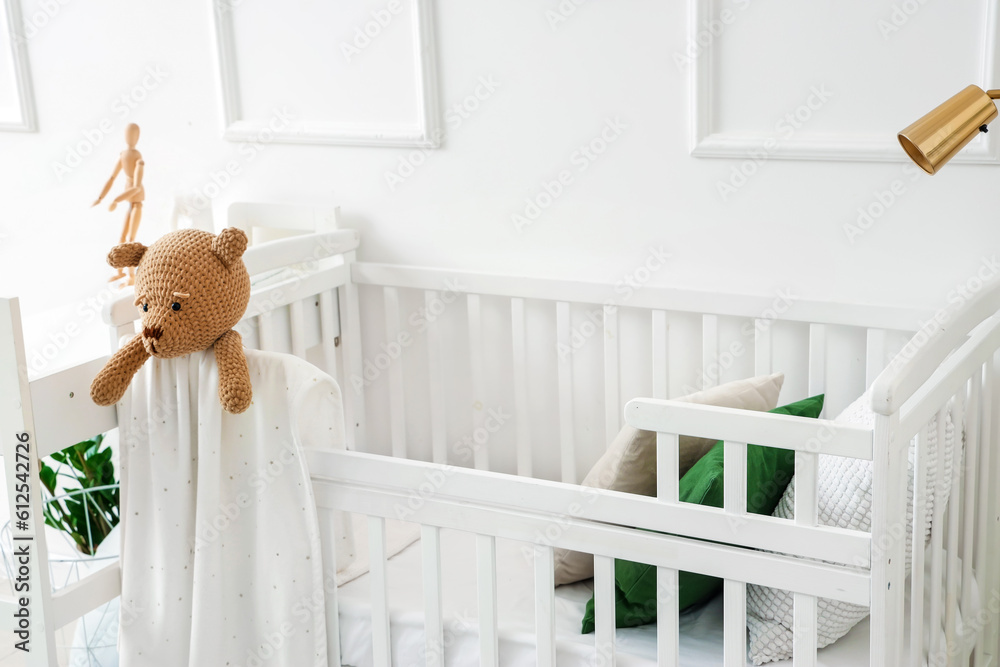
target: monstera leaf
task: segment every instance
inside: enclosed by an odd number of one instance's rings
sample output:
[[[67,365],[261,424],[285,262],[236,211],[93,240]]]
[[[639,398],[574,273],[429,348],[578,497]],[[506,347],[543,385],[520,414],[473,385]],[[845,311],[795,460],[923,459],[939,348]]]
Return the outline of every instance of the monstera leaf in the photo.
[[[115,467],[112,459],[113,451],[109,445],[102,449],[104,435],[99,435],[52,454],[50,458],[58,465],[50,466],[44,460],[38,473],[46,495],[43,512],[46,524],[67,534],[83,554],[93,555],[101,543],[119,522],[119,489],[115,482]]]

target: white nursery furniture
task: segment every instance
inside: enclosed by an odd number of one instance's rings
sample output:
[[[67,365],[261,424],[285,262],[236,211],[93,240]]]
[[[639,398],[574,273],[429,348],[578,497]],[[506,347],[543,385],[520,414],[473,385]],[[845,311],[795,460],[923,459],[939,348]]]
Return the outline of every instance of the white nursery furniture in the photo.
[[[241,331],[246,346],[293,353],[335,375],[343,391],[349,451],[313,451],[308,458],[316,502],[324,514],[339,509],[368,516],[371,571],[339,589],[327,588],[326,602],[329,664],[444,665],[473,654],[484,664],[567,664],[746,665],[746,584],[792,590],[795,610],[795,665],[998,665],[1000,516],[997,403],[1000,398],[1000,289],[993,287],[938,313],[910,309],[805,301],[784,290],[767,297],[705,293],[641,286],[625,296],[614,285],[357,262],[358,234],[306,226],[306,233],[253,246],[244,257],[256,283]],[[87,388],[107,357],[28,381],[16,300],[0,300],[0,414],[7,480],[11,480],[16,432],[28,431],[38,457],[117,426],[117,411],[92,404]],[[965,425],[965,446],[957,452],[949,499],[937,503],[929,550],[914,549],[913,575],[904,570],[908,447],[914,442],[918,481],[926,466],[927,424],[952,402]],[[668,401],[688,389],[779,371],[786,373],[781,403],[824,392],[831,417],[872,386],[875,428]],[[615,632],[613,563],[616,558],[652,563],[666,586],[684,569],[726,579],[721,597],[700,611],[682,615],[669,594],[657,599],[657,625]],[[648,497],[577,486],[625,421],[658,434],[658,496]],[[820,454],[872,460],[874,486],[871,533],[818,525],[816,487]],[[33,606],[33,665],[54,665],[52,630],[118,594],[120,571],[112,567],[52,597],[42,567]],[[746,513],[745,479],[747,442],[797,450],[794,520]],[[678,503],[677,434],[725,440],[726,502],[722,509]],[[588,583],[554,589],[552,552],[556,546],[595,554],[596,634],[578,634]],[[871,606],[871,617],[828,649],[816,650],[817,597]],[[421,540],[386,562],[385,519],[421,523]],[[125,295],[108,309],[113,345],[133,330],[136,311]],[[324,569],[336,572],[333,534],[324,540]],[[925,489],[917,483],[914,523],[922,526]],[[37,460],[32,460],[32,503],[38,518]],[[282,217],[274,208],[262,220]]]

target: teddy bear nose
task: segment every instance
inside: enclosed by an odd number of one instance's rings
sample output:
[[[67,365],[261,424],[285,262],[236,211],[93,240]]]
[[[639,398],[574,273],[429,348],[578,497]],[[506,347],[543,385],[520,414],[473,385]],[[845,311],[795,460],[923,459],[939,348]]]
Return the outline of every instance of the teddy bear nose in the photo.
[[[159,340],[163,334],[163,330],[158,327],[144,327],[143,332],[143,336],[146,338],[150,338],[155,340]]]

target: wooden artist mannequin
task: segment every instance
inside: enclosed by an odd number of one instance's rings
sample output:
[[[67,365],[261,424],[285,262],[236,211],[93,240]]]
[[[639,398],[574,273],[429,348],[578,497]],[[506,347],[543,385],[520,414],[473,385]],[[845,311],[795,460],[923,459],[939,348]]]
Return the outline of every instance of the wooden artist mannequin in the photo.
[[[134,242],[136,237],[141,219],[144,196],[143,178],[144,164],[141,153],[135,148],[139,138],[140,130],[138,125],[130,123],[125,129],[126,150],[122,151],[111,176],[106,183],[101,193],[92,206],[98,205],[108,193],[119,173],[124,170],[126,179],[125,190],[110,203],[109,210],[114,212],[119,202],[128,201],[129,207],[125,217],[120,243]],[[126,276],[120,268],[117,274],[108,281],[114,281]],[[128,284],[134,284],[134,269],[130,267]]]

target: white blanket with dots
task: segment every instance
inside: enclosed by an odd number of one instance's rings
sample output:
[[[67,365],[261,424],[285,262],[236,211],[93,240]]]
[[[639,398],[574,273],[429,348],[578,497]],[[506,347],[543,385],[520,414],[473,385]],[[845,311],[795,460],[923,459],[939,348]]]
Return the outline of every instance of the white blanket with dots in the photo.
[[[335,582],[325,582],[317,511],[302,450],[306,448],[344,448],[345,436],[341,392],[334,379],[301,359],[282,354],[246,350],[254,394],[253,404],[240,416],[223,412],[218,399],[218,371],[212,350],[176,359],[148,361],[135,378],[121,405],[122,521],[122,608],[130,611],[121,617],[120,664],[124,667],[247,667],[263,665],[270,667],[327,666],[325,592]],[[352,530],[336,531],[349,542]]]

